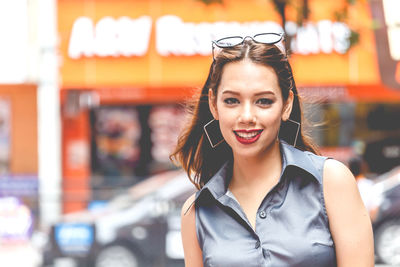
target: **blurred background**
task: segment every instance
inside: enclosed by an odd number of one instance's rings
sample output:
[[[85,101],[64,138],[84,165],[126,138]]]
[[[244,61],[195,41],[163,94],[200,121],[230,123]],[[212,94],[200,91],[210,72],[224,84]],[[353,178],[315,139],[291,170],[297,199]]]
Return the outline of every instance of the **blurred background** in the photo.
[[[286,32],[286,45],[309,124],[308,131],[320,147],[322,154],[338,159],[349,166],[357,178],[361,194],[370,213],[374,229],[377,266],[400,266],[400,260],[400,34],[400,1],[393,0],[147,0],[0,0],[0,260],[3,266],[127,266],[183,266],[183,254],[180,236],[180,209],[183,201],[196,190],[181,170],[170,162],[169,157],[187,117],[185,104],[203,85],[211,62],[211,40],[234,35],[249,35],[265,32]]]

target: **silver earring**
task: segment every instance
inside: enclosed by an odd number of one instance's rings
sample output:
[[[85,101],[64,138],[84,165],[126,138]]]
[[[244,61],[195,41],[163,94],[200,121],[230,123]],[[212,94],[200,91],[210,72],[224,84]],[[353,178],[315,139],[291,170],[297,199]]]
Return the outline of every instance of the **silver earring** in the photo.
[[[216,147],[224,141],[224,139],[221,133],[219,126],[218,120],[213,119],[203,126],[204,131],[212,148],[214,148]]]
[[[298,137],[300,130],[300,123],[296,121],[289,119],[285,121],[283,121],[278,134],[279,138],[282,139],[294,147],[296,147]],[[292,134],[296,133],[295,134],[295,135]]]

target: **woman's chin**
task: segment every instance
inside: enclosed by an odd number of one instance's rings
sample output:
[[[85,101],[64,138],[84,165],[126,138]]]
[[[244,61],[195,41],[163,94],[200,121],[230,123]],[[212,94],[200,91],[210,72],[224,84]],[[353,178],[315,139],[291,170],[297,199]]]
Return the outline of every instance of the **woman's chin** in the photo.
[[[244,147],[246,148],[241,147],[239,148],[233,149],[233,152],[234,156],[243,158],[247,158],[258,157],[263,151],[259,148],[261,147]]]
[[[234,146],[231,146],[233,153],[234,157],[247,158],[260,158],[273,148],[275,144],[279,145],[279,142],[268,142],[271,144],[268,146],[260,146],[261,142],[257,144],[246,145],[239,143],[236,142]],[[260,141],[262,140],[257,140]]]

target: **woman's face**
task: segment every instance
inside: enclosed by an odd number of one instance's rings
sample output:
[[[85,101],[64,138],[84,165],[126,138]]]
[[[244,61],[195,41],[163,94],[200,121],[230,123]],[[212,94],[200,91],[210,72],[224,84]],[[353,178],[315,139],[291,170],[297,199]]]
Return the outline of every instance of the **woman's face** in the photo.
[[[213,95],[212,90],[209,91],[210,107],[212,113],[215,119],[219,120],[220,128],[223,136],[225,140],[232,149],[234,154],[248,157],[257,155],[261,156],[276,141],[281,121],[289,118],[292,106],[293,94],[290,92],[288,100],[284,102],[279,85],[277,75],[272,67],[261,65],[244,60],[242,61],[229,63],[224,66],[223,72],[216,96]]]

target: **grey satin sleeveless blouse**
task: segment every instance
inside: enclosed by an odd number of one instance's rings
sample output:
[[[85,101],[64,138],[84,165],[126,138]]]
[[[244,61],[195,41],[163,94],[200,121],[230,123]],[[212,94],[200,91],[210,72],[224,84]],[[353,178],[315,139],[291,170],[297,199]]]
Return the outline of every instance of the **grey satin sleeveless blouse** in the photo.
[[[228,162],[217,172],[203,188],[196,193],[195,206],[197,236],[203,255],[204,267],[251,267],[268,266],[277,267],[282,266],[301,267],[325,267],[336,266],[336,257],[334,245],[329,228],[329,224],[324,203],[322,181],[325,157],[317,156],[309,152],[303,152],[281,141],[281,150],[283,166],[279,182],[265,197],[258,210],[255,229],[253,229],[241,207],[227,188],[232,175],[232,164]]]

